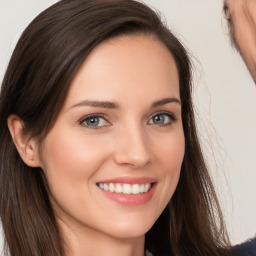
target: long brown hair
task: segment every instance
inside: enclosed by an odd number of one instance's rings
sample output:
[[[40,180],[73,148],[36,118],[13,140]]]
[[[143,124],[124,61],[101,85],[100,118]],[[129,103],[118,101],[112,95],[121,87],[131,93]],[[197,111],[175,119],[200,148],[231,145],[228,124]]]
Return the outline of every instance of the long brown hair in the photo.
[[[39,142],[43,140],[53,125],[64,103],[71,81],[90,51],[103,41],[113,37],[129,34],[142,34],[154,36],[166,46],[173,56],[178,69],[182,107],[182,118],[186,144],[180,179],[176,191],[168,205],[154,225],[146,234],[145,247],[155,255],[221,255],[226,254],[229,245],[219,204],[202,154],[197,134],[191,95],[192,91],[191,80],[191,64],[185,48],[166,26],[157,13],[138,1],[124,0],[64,0],[57,3],[40,14],[27,28],[23,33],[14,51],[2,83],[0,103],[0,215],[5,236],[5,249],[9,251],[11,256],[56,256],[65,255],[61,231],[57,224],[47,191],[47,183],[40,168],[32,168],[23,163],[14,145],[7,126],[7,119],[10,114],[17,114],[24,121],[24,133],[36,138]]]

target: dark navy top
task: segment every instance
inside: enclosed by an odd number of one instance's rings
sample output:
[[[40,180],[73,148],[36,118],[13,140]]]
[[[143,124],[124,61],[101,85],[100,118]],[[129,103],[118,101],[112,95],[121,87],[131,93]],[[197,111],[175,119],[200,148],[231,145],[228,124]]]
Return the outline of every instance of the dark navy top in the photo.
[[[243,243],[239,244],[235,246],[234,247],[234,252],[235,256],[256,256],[256,237],[251,239]]]

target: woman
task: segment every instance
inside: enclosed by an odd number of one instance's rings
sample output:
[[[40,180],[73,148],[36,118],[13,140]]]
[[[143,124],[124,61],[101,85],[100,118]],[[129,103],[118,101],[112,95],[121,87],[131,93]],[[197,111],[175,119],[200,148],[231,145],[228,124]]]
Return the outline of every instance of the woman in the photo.
[[[201,150],[196,131],[191,95],[191,65],[185,49],[177,39],[165,26],[158,15],[144,4],[128,0],[65,0],[57,3],[38,16],[23,33],[12,56],[2,84],[0,103],[1,136],[0,209],[7,250],[13,255],[128,255],[143,256],[146,250],[156,255],[228,255],[229,245],[220,209]]]

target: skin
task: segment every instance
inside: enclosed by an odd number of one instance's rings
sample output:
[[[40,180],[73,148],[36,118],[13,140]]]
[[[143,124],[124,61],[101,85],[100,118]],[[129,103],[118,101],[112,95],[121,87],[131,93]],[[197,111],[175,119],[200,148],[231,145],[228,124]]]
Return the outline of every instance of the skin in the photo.
[[[144,256],[144,236],[160,215],[173,195],[178,182],[185,149],[184,135],[182,126],[178,76],[177,69],[172,56],[163,44],[152,37],[139,35],[115,38],[101,44],[92,51],[83,64],[72,82],[69,93],[55,124],[42,143],[38,155],[36,140],[31,140],[26,145],[18,142],[26,140],[20,134],[21,120],[15,116],[11,116],[8,121],[9,126],[20,153],[26,163],[32,166],[40,166],[43,170],[49,184],[51,201],[61,228],[67,243],[67,255],[78,256],[83,255]],[[120,203],[108,198],[96,184],[100,181],[122,177],[149,177],[156,180],[153,196],[146,202],[136,205],[129,205]],[[100,114],[99,124],[95,127],[90,124],[88,115]],[[88,103],[88,101],[106,101],[112,104],[96,106]],[[163,122],[157,124],[155,119],[161,117]],[[168,98],[172,100],[161,101]],[[157,101],[158,105],[152,106]]]
[[[224,9],[229,23],[231,40],[241,55],[255,83],[256,83],[256,0],[225,0],[224,3]]]

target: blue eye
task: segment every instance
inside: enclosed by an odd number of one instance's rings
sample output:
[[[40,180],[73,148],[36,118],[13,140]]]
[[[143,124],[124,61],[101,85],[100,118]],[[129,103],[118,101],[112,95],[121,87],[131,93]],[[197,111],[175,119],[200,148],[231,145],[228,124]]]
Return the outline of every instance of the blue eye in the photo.
[[[166,116],[162,114],[157,115],[153,116],[153,118],[152,119],[154,124],[164,124],[166,119]]]
[[[90,116],[85,118],[79,123],[82,124],[84,126],[86,126],[90,128],[99,128],[107,125],[108,123],[106,119],[100,116]]]
[[[167,125],[172,124],[172,122],[176,120],[176,117],[172,114],[162,113],[160,113],[155,115],[150,119],[149,124],[162,125]]]

